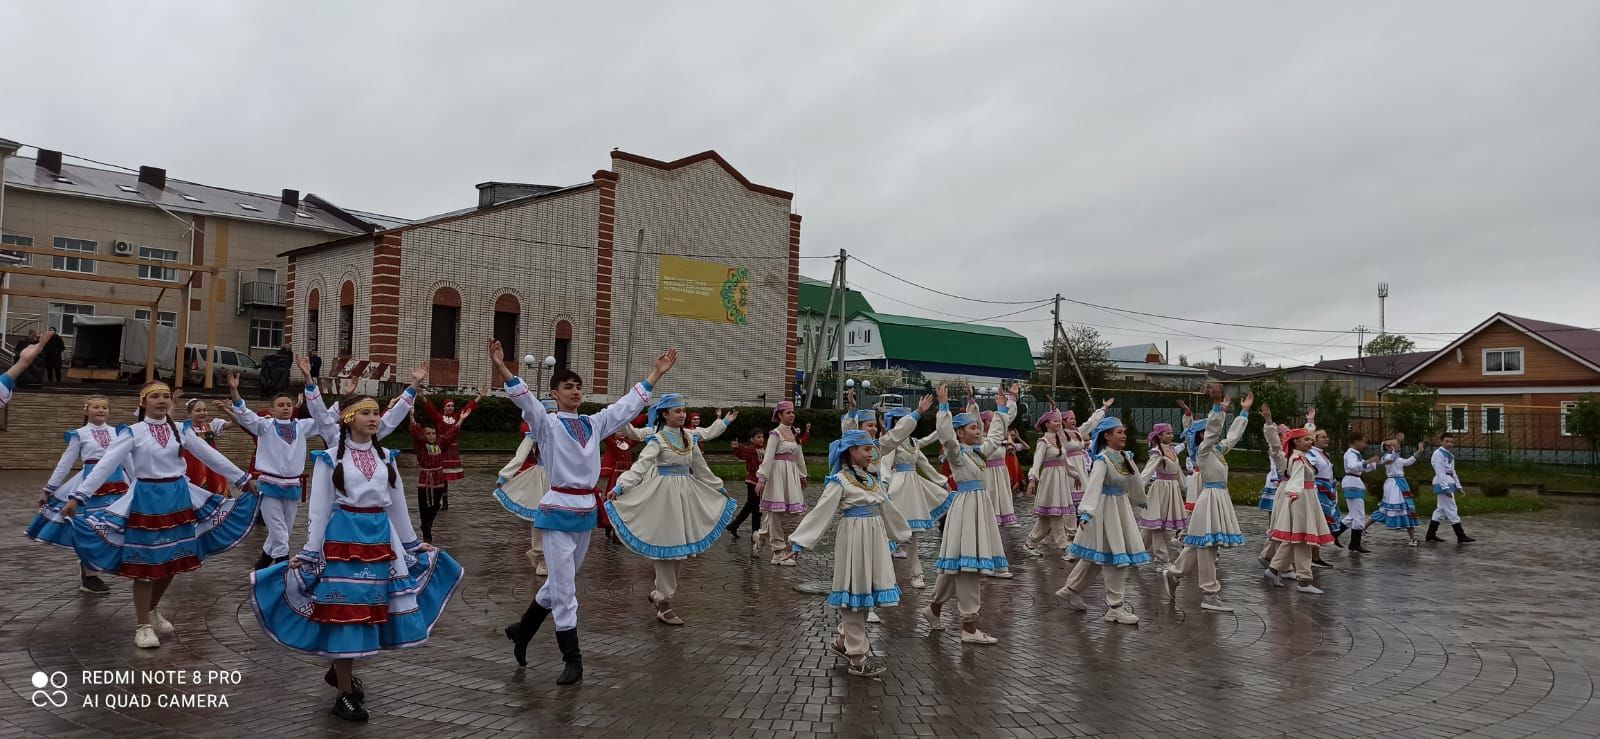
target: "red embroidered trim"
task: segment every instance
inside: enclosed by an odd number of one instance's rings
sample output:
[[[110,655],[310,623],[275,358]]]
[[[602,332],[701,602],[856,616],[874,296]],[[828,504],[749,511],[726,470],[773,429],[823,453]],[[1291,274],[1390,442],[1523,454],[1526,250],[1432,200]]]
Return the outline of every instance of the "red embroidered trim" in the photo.
[[[321,623],[358,624],[383,624],[389,621],[389,609],[387,605],[322,604],[317,603],[312,606],[310,620]]]
[[[1270,535],[1271,539],[1288,543],[1304,543],[1318,545],[1326,545],[1334,542],[1334,537],[1330,534],[1320,534],[1293,532],[1277,530],[1273,530]]]
[[[150,530],[157,530],[171,528],[183,525],[196,523],[197,519],[194,509],[186,508],[172,513],[154,515],[150,514],[130,513],[127,518],[127,526],[131,528]]]
[[[324,543],[323,552],[325,559],[332,561],[349,561],[369,563],[386,562],[395,559],[392,547],[389,543],[379,544],[368,544],[348,542],[338,542],[330,541]]]
[[[159,564],[141,564],[124,562],[118,566],[116,573],[122,576],[140,580],[153,580],[162,579],[177,574],[201,568],[202,562],[197,556],[190,555]]]

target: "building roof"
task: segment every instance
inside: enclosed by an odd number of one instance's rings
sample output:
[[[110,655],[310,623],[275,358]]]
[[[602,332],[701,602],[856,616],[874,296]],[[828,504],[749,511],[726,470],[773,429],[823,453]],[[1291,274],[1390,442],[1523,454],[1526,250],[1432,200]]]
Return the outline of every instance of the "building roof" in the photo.
[[[281,197],[201,184],[167,177],[165,187],[159,190],[139,180],[139,173],[62,163],[60,175],[38,166],[35,158],[10,157],[5,160],[4,180],[6,187],[18,190],[104,201],[144,207],[159,207],[173,212],[265,223],[337,234],[354,234],[361,230],[331,210],[318,205],[313,195],[301,200],[297,206],[284,203]],[[381,228],[407,222],[395,217],[334,208]]]
[[[1208,374],[1213,378],[1221,380],[1244,380],[1284,371],[1283,368],[1275,368],[1256,366],[1216,365],[1208,368]]]
[[[1015,371],[1033,371],[1035,366],[1027,338],[1006,328],[967,323],[956,323],[908,316],[862,311],[851,316],[851,321],[860,318],[877,324],[886,359],[996,368]]]
[[[1151,353],[1161,357],[1161,351],[1153,342],[1138,345],[1113,347],[1108,350],[1108,359],[1113,362],[1130,362],[1145,363]]]
[[[1503,323],[1524,333],[1592,370],[1600,372],[1600,331],[1575,326],[1519,317],[1498,312],[1396,378],[1385,387],[1395,387],[1409,380],[1440,357],[1451,356],[1463,343],[1493,324]]]
[[[1434,351],[1424,351],[1391,355],[1325,360],[1309,366],[1315,369],[1392,378],[1406,374],[1433,355]]]
[[[1164,375],[1181,376],[1185,375],[1202,376],[1208,375],[1207,370],[1202,368],[1138,361],[1115,361],[1111,363],[1119,370],[1126,372],[1137,372],[1152,375]]]
[[[819,316],[826,315],[831,283],[800,276],[798,288],[798,313],[805,313],[809,310]],[[850,316],[874,310],[869,302],[860,292],[847,288],[845,302],[845,315]],[[836,318],[838,314],[836,309],[833,314]]]

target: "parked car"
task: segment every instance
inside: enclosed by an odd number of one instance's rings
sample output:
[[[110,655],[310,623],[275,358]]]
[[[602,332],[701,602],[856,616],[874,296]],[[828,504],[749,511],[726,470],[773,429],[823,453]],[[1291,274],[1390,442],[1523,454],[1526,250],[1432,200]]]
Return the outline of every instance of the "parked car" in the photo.
[[[248,353],[229,347],[216,346],[213,350],[214,381],[220,386],[225,386],[226,373],[231,370],[240,374],[245,382],[252,386],[260,383],[261,367]],[[187,344],[185,350],[186,384],[197,385],[204,380],[206,365],[204,360],[206,346],[197,344]]]

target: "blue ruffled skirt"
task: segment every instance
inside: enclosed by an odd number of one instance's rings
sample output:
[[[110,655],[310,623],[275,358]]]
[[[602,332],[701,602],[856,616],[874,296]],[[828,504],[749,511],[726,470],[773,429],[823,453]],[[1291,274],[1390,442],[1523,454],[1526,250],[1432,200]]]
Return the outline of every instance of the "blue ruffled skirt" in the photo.
[[[226,498],[190,484],[185,477],[169,480],[139,480],[133,484],[131,491],[104,508],[73,516],[72,542],[82,562],[90,568],[138,580],[157,580],[201,567],[205,557],[227,551],[242,541],[252,529],[259,500],[255,493]]]

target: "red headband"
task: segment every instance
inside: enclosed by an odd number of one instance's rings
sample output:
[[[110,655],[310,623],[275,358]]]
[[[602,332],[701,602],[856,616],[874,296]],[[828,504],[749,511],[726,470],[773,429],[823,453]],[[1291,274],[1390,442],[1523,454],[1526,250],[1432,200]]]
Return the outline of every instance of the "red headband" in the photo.
[[[1290,451],[1293,440],[1299,438],[1311,435],[1311,431],[1302,427],[1291,429],[1283,435],[1282,441],[1284,454],[1288,455]]]

